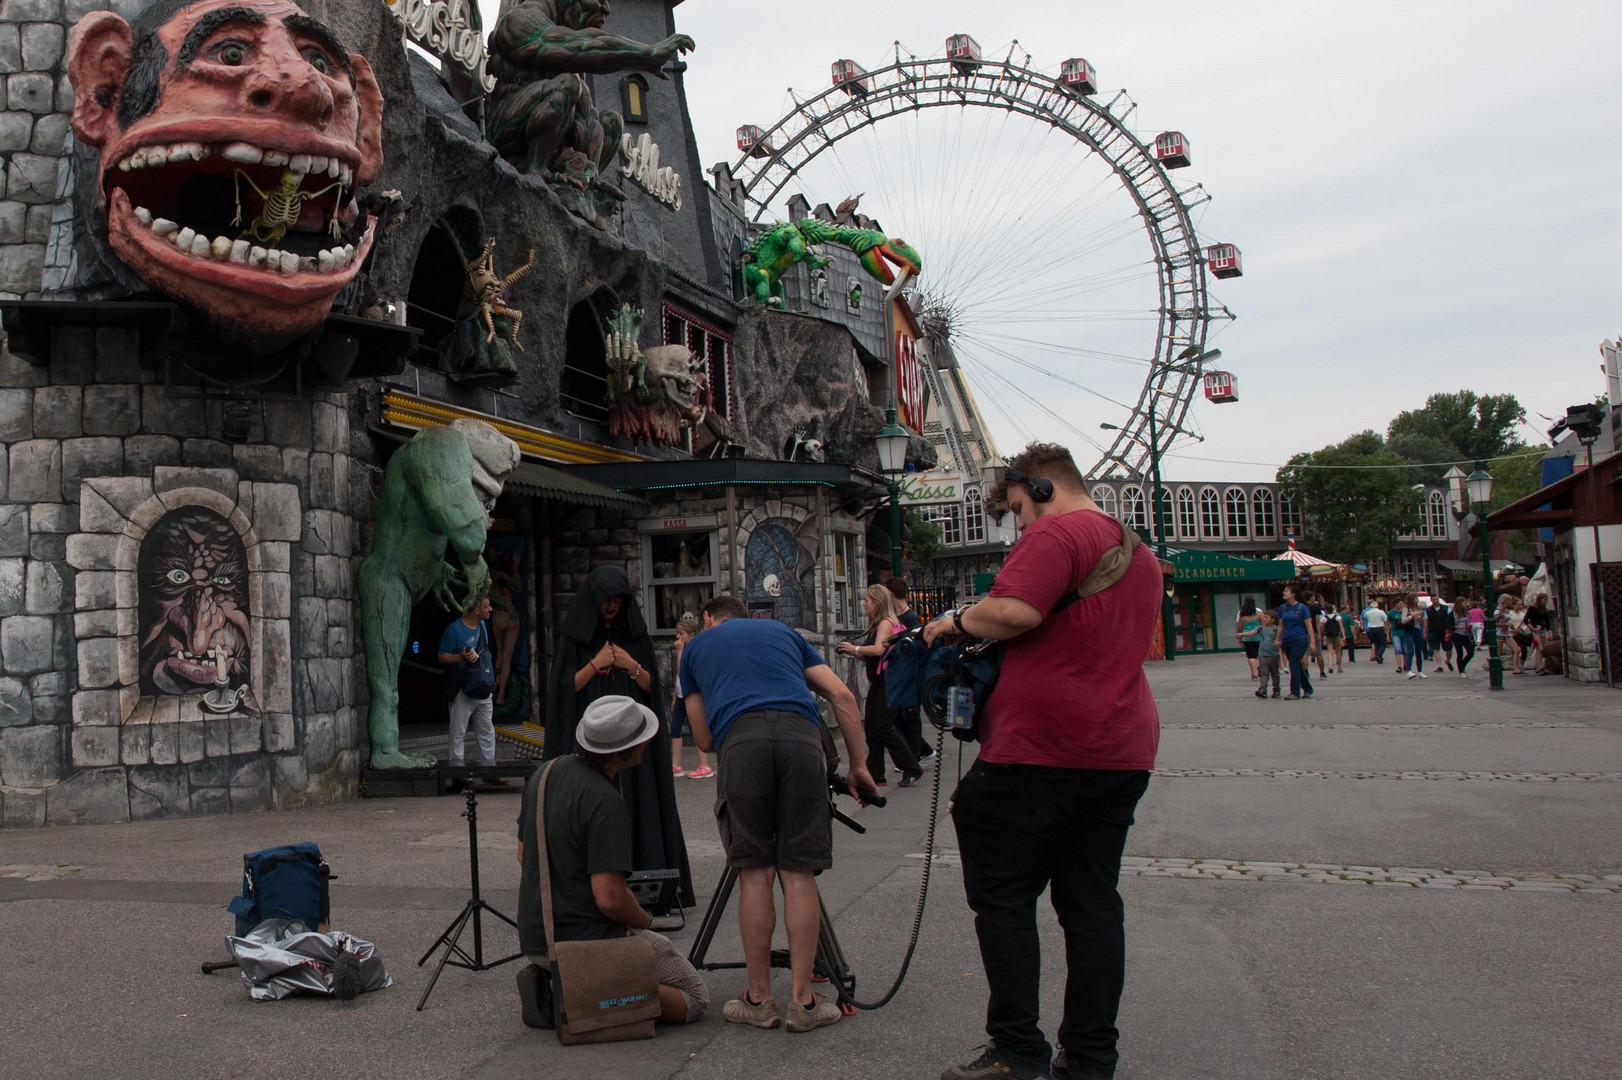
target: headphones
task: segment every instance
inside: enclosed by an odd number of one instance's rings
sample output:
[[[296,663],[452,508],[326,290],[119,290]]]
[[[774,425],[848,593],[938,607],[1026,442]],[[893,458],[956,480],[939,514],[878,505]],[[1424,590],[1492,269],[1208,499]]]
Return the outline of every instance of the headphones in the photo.
[[[1009,483],[1018,483],[1026,487],[1030,498],[1033,503],[1040,504],[1049,502],[1054,497],[1054,487],[1051,481],[1045,478],[1030,478],[1017,469],[1008,466],[1004,473],[1004,480]]]

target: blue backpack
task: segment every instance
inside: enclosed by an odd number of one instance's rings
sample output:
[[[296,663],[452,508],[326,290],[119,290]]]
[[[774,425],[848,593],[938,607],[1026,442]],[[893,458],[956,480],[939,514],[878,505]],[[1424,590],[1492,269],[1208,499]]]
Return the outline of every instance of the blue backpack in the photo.
[[[243,893],[232,900],[227,909],[236,917],[235,936],[243,937],[262,921],[275,917],[295,919],[311,931],[319,931],[330,919],[329,881],[332,875],[316,844],[305,842],[264,849],[243,855]]]
[[[884,684],[887,704],[894,709],[920,708],[938,725],[947,714],[949,689],[955,685],[967,685],[973,690],[976,709],[983,706],[996,685],[1001,663],[1002,645],[996,642],[976,642],[967,646],[940,643],[933,647],[926,645],[919,631],[910,631],[895,638],[885,653]]]

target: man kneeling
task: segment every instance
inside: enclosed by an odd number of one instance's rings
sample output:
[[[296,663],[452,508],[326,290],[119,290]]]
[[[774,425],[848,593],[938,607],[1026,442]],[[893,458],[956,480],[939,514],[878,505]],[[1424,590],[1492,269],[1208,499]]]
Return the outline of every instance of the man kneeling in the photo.
[[[574,755],[557,760],[549,779],[545,812],[554,927],[559,941],[598,940],[637,932],[648,940],[654,948],[662,1022],[691,1023],[701,1018],[709,1002],[709,989],[700,975],[664,936],[648,931],[652,916],[641,908],[624,881],[632,866],[631,820],[614,780],[619,771],[639,764],[649,741],[663,730],[654,712],[624,696],[604,696],[588,706],[577,727]],[[518,857],[522,867],[517,921],[521,948],[531,962],[516,974],[524,1025],[551,1029],[554,1023],[543,920],[536,826],[536,799],[540,775],[539,769],[527,781],[518,820]]]

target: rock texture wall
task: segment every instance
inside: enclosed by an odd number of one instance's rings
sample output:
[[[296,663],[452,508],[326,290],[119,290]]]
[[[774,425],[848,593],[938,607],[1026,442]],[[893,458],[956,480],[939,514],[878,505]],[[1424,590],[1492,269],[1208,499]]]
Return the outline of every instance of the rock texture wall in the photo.
[[[247,443],[219,441],[222,405],[168,392],[138,362],[135,337],[125,327],[57,329],[48,370],[0,352],[0,594],[0,823],[8,826],[119,821],[327,802],[353,794],[365,736],[356,706],[355,613],[352,606],[354,534],[348,395],[323,393],[306,400],[266,400]],[[200,506],[230,523],[247,554],[250,704],[219,714],[204,709],[202,693],[144,694],[140,676],[140,596],[153,585],[136,573],[143,540],[165,513]]]

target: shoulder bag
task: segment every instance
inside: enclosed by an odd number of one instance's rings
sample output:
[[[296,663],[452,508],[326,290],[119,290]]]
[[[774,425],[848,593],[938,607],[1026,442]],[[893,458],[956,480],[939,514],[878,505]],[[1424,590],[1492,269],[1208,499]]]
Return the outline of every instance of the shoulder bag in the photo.
[[[549,774],[560,759],[553,759],[542,771],[536,798],[536,829],[544,929],[555,1013],[555,1029],[560,1042],[567,1045],[648,1039],[654,1036],[654,1022],[660,1014],[658,984],[653,947],[645,938],[632,932],[621,938],[560,942],[556,941],[545,815],[545,799]]]

